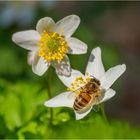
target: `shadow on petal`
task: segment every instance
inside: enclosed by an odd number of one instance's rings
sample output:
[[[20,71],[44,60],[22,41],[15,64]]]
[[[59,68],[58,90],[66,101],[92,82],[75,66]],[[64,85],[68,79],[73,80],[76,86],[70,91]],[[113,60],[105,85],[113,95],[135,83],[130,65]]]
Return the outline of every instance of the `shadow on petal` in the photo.
[[[56,73],[59,75],[64,76],[62,75],[69,77],[71,74],[71,69],[69,59],[66,55],[63,60],[59,62],[60,61],[55,62],[57,61],[52,62],[52,66],[56,69]]]

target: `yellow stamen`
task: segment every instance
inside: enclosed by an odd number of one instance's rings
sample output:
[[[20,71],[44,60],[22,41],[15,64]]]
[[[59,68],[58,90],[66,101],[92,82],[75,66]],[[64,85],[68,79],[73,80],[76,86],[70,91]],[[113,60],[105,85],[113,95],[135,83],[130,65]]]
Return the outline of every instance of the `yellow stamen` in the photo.
[[[79,77],[77,77],[73,83],[72,83],[70,88],[66,89],[69,91],[73,91],[71,92],[75,91],[77,95],[80,91],[81,90],[76,90],[79,89],[88,83],[91,79],[91,77],[84,78],[81,76]]]
[[[69,47],[66,41],[65,42],[65,38],[61,35],[63,34],[59,34],[55,32],[48,32],[44,31],[41,35],[41,37],[38,43],[38,44],[40,48],[39,47],[39,51],[38,55],[42,57],[47,61],[49,62],[52,61],[61,61],[64,57],[68,51],[69,49]]]

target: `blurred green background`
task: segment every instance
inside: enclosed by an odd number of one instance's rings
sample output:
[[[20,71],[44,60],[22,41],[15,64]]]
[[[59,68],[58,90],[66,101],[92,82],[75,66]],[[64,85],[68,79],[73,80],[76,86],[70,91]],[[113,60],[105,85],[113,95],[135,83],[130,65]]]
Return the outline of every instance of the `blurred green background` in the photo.
[[[140,76],[140,14],[140,2],[99,2],[93,1],[87,2],[81,1],[36,1],[8,2],[1,1],[0,4],[0,139],[35,139],[50,138],[58,139],[67,138],[71,139],[98,138],[108,138],[112,139],[119,138],[140,138]],[[50,109],[43,106],[44,101],[48,99],[47,88],[47,84],[48,72],[44,76],[40,77],[36,75],[32,72],[31,68],[27,63],[27,51],[14,44],[11,39],[13,33],[23,30],[34,29],[38,20],[43,17],[48,16],[52,17],[56,21],[70,14],[75,14],[79,15],[81,19],[81,23],[74,35],[76,37],[88,44],[88,53],[83,55],[69,55],[72,67],[81,71],[84,72],[87,61],[91,50],[97,46],[101,46],[103,56],[102,56],[105,67],[107,69],[118,64],[125,63],[127,66],[127,71],[123,75],[113,86],[113,88],[117,93],[115,97],[105,103],[105,109],[108,120],[108,124],[104,119],[100,111],[96,112],[92,111],[87,117],[79,121],[75,120],[74,112],[68,108],[53,108],[53,125],[50,125]],[[51,83],[52,97],[66,90],[66,88],[57,77],[52,67],[48,70],[52,70],[53,74]]]

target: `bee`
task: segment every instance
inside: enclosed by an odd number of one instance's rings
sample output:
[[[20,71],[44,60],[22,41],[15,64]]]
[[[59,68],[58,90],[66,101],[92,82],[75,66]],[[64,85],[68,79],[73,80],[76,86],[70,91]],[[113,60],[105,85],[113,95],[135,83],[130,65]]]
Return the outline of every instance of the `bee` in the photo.
[[[100,81],[98,80],[94,77],[92,77],[88,82],[88,83],[79,89],[79,93],[75,99],[73,106],[74,110],[78,113],[80,114],[85,112],[88,109],[95,103],[98,101],[98,96],[99,98],[101,94],[100,85]]]

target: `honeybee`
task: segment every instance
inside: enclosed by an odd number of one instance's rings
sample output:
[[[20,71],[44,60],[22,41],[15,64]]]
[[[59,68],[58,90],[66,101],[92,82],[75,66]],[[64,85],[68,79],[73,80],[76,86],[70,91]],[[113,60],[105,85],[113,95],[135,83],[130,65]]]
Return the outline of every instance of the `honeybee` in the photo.
[[[100,81],[98,80],[94,77],[92,77],[88,82],[88,83],[79,89],[79,93],[75,99],[73,106],[74,110],[78,113],[80,114],[83,113],[87,110],[93,105],[98,102],[98,98],[99,98],[101,94],[100,85]]]

